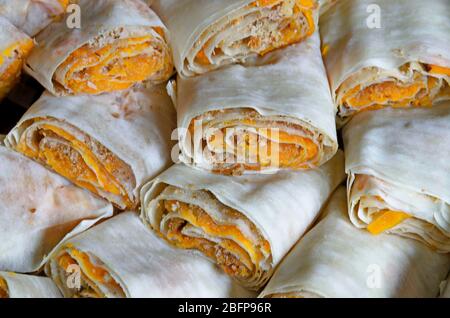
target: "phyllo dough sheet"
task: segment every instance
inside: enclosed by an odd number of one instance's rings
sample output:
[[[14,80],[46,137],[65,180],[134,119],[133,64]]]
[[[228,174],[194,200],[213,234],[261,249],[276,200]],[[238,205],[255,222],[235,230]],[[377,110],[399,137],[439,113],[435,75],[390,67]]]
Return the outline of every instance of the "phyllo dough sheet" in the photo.
[[[164,86],[135,87],[129,90],[94,96],[55,97],[47,92],[31,107],[8,136],[5,142],[8,146],[45,165],[76,184],[93,192],[111,201],[120,209],[136,209],[139,203],[139,190],[143,183],[155,177],[171,164],[170,154],[172,145],[171,134],[175,126],[175,111]]]
[[[413,109],[409,110],[385,109],[363,113],[356,115],[343,130],[343,136],[346,154],[346,170],[349,175],[348,187],[349,213],[352,221],[357,227],[366,229],[374,235],[386,232],[418,240],[441,252],[450,252],[450,144],[450,102],[444,102],[429,109]]]
[[[61,298],[62,296],[58,288],[50,278],[19,274],[11,272],[0,272],[0,299],[3,298]]]
[[[213,174],[190,168],[184,165],[176,165],[172,167],[142,189],[142,218],[152,229],[171,244],[182,249],[194,250],[201,253],[215,262],[228,274],[246,287],[257,290],[265,284],[282,258],[313,223],[332,192],[344,179],[343,164],[343,153],[339,152],[333,159],[319,169],[304,172],[232,177]]]
[[[170,32],[171,43],[173,48],[175,65],[181,76],[192,76],[205,73],[225,65],[243,61],[250,56],[263,55],[269,52],[301,41],[312,35],[317,28],[319,5],[317,0],[183,0],[157,0],[151,5],[167,26]]]
[[[68,241],[52,254],[51,258],[46,267],[46,273],[55,281],[66,297],[107,298],[127,297],[132,298],[205,298],[250,297],[254,294],[236,285],[231,279],[224,274],[211,262],[203,258],[188,252],[172,248],[143,225],[137,214],[130,212],[126,212]],[[73,276],[75,269],[80,276],[79,286],[73,285]]]
[[[400,108],[429,107],[437,101],[450,98],[450,21],[449,16],[450,4],[448,0],[425,1],[419,0],[380,0],[375,2],[370,0],[339,0],[321,16],[320,31],[322,36],[324,59],[328,72],[340,119],[344,120],[359,112],[388,107]]]
[[[273,277],[260,296],[264,297],[287,298],[314,298],[318,297],[337,298],[424,298],[436,297],[439,291],[439,283],[446,275],[450,262],[450,256],[437,253],[426,246],[416,241],[394,236],[383,234],[378,237],[373,237],[368,233],[353,226],[348,218],[345,187],[341,187],[333,195],[319,223],[299,241],[277,269]]]
[[[38,271],[42,266],[46,257],[56,245],[65,238],[68,238],[90,227],[102,219],[112,216],[113,210],[111,204],[72,184],[65,179],[53,173],[37,163],[0,145],[0,160],[1,164],[0,175],[0,271],[11,271],[24,273]]]

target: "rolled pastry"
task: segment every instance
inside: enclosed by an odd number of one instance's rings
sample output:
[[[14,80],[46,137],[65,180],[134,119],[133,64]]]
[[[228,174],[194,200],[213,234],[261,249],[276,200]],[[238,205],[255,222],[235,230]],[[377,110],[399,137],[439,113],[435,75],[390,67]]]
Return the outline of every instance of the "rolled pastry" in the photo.
[[[139,202],[139,190],[141,185],[157,175],[171,164],[170,152],[172,144],[171,133],[175,126],[175,113],[170,99],[162,85],[152,87],[137,87],[129,90],[96,96],[88,96],[56,97],[46,93],[31,107],[7,137],[5,141],[6,145],[47,166],[76,184],[93,192],[107,199],[121,209],[136,209]]]
[[[349,175],[348,186],[349,211],[351,220],[357,227],[366,229],[375,235],[384,232],[396,234],[421,241],[441,252],[450,252],[450,160],[450,143],[441,141],[450,140],[450,102],[444,102],[430,109],[395,110],[386,109],[358,114],[344,129],[343,133],[346,155],[346,170]]]
[[[338,2],[321,16],[320,30],[322,35],[324,59],[328,71],[332,89],[338,109],[338,114],[341,119],[346,119],[358,112],[388,107],[400,108],[421,107],[429,107],[436,101],[450,98],[450,20],[448,14],[450,10],[449,0],[439,0],[426,2],[421,0],[379,0],[375,2],[371,0],[343,0]]]
[[[181,251],[171,247],[144,226],[136,213],[126,212],[70,240],[54,253],[46,266],[46,272],[55,282],[66,297],[111,298],[121,297],[138,298],[199,298],[248,297],[253,294],[235,284],[212,263],[203,258],[185,251]],[[78,275],[79,283],[74,275]]]
[[[290,298],[316,298],[320,297],[335,298],[377,298],[436,297],[439,291],[439,283],[446,276],[450,263],[450,256],[437,253],[420,243],[399,237],[384,234],[376,238],[366,232],[354,227],[348,219],[345,188],[341,187],[336,191],[325,210],[320,222],[302,238],[283,261],[259,297]]]
[[[0,15],[0,30],[1,28],[0,37],[0,101],[6,96],[19,79],[24,61],[30,53],[34,45],[32,39],[12,25],[9,21]]]
[[[317,33],[302,43],[293,45],[285,49],[273,52],[246,65],[233,65],[198,77],[186,78],[179,77],[175,89],[180,137],[180,147],[182,151],[182,161],[200,168],[223,174],[239,174],[266,171],[309,169],[322,165],[336,153],[338,146],[336,134],[335,112],[324,67],[320,50],[320,40]]]
[[[81,28],[68,28],[66,21],[52,24],[36,37],[39,44],[27,61],[26,68],[27,72],[34,77],[53,94],[62,95],[97,94],[126,89],[139,82],[148,81],[152,83],[165,82],[172,74],[173,66],[170,49],[166,42],[166,29],[160,20],[148,6],[139,0],[99,0],[95,1],[79,0],[81,10],[80,14],[82,21]]]
[[[11,271],[24,273],[38,271],[43,264],[46,256],[59,242],[88,228],[102,219],[112,216],[113,210],[111,204],[73,185],[63,178],[46,169],[37,163],[0,145],[0,160],[1,164],[0,177],[0,271]]]
[[[34,36],[46,27],[50,23],[61,18],[65,12],[66,9],[69,4],[70,0],[0,0],[0,14],[7,18],[14,25],[30,36]]]
[[[283,173],[264,175],[241,176],[233,178],[192,169],[184,165],[175,165],[142,189],[142,217],[145,223],[171,244],[180,248],[195,250],[210,258],[226,272],[244,286],[256,290],[262,287],[267,281],[276,265],[315,220],[329,195],[344,180],[343,163],[343,153],[339,152],[333,159],[319,169],[298,173]]]
[[[0,272],[0,299],[3,298],[62,298],[61,294],[57,287],[52,280],[46,277],[31,276],[8,272]]]
[[[152,6],[169,29],[173,48],[175,65],[181,76],[192,76],[210,71],[228,64],[244,61],[247,57],[255,55],[264,55],[273,50],[299,42],[312,35],[316,29],[319,7],[317,0],[188,0],[184,1],[174,0],[154,0]]]

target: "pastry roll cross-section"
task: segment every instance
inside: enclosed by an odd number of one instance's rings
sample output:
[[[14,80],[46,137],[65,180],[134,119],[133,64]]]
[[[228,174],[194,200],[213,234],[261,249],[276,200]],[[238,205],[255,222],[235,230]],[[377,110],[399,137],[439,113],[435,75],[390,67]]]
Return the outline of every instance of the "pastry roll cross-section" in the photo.
[[[163,24],[151,9],[144,3],[139,0],[100,0],[96,1],[80,0],[82,24],[80,29],[67,28],[66,21],[52,24],[35,38],[39,44],[27,61],[26,70],[53,94],[64,95],[97,94],[127,89],[139,82],[161,83],[165,81],[172,75],[173,67],[171,50],[166,42],[167,33]]]
[[[175,165],[142,189],[142,218],[152,229],[171,244],[179,248],[197,251],[217,263],[224,271],[246,287],[257,290],[265,284],[271,275],[274,268],[294,244],[314,222],[329,195],[343,180],[343,154],[339,152],[336,157],[319,169],[300,173],[284,173],[264,175],[241,176],[233,178],[192,169],[184,165]]]
[[[34,46],[33,40],[0,15],[0,26],[1,30],[0,35],[0,100],[4,98],[18,81],[25,61]]]
[[[203,298],[250,297],[254,294],[238,286],[212,263],[205,259],[186,251],[181,251],[171,247],[144,226],[136,213],[126,212],[68,241],[53,253],[45,269],[48,276],[52,278],[66,297],[101,298],[163,298],[167,297],[192,298]]]
[[[95,96],[56,97],[46,93],[31,107],[18,124],[10,133],[5,142],[10,147],[45,165],[76,184],[93,192],[111,201],[120,209],[136,209],[139,202],[139,190],[142,184],[153,178],[171,164],[170,154],[172,143],[170,139],[172,130],[175,129],[175,113],[172,103],[163,86],[134,88],[130,90]]]
[[[344,129],[343,136],[346,152],[346,170],[349,175],[348,182],[348,196],[350,217],[355,226],[366,229],[375,235],[385,232],[399,235],[421,241],[439,252],[450,253],[450,160],[450,145],[447,141],[450,137],[450,102],[446,101],[429,109],[398,110],[385,109],[356,115]]]
[[[236,174],[265,172],[283,170],[303,170],[320,166],[330,159],[336,153],[338,146],[336,134],[335,113],[328,82],[321,55],[319,35],[317,33],[302,43],[293,45],[283,50],[273,52],[262,58],[257,58],[245,65],[232,65],[201,76],[190,78],[183,78],[179,76],[176,85],[172,87],[178,112],[179,140],[183,162],[196,167],[222,174]]]
[[[397,1],[385,0],[376,1],[366,0],[339,0],[321,16],[320,29],[323,42],[324,59],[328,72],[339,116],[344,121],[359,112],[389,107],[398,108],[429,107],[441,100],[450,98],[450,3],[446,0],[439,0],[427,2],[419,0],[401,0]]]
[[[375,237],[366,232],[353,226],[348,218],[345,187],[341,187],[333,195],[329,202],[319,223],[300,240],[280,265],[260,296],[271,298],[393,298],[429,298],[438,296],[440,282],[445,278],[450,264],[450,256],[438,253],[416,241],[385,234]]]
[[[58,288],[50,278],[19,274],[11,272],[0,272],[0,299],[5,298],[61,298],[62,296]]]
[[[25,273],[38,271],[43,266],[46,256],[50,254],[53,248],[63,240],[72,236],[88,228],[104,218],[112,216],[113,208],[111,204],[72,184],[65,179],[43,167],[39,164],[0,145],[0,160],[1,164],[0,177],[0,271],[11,271]]]
[[[225,65],[245,61],[249,56],[262,55],[272,51],[302,41],[315,33],[318,16],[319,6],[317,0],[189,0],[185,1],[171,0],[155,0],[152,6],[167,26],[171,35],[171,43],[173,47],[175,64],[181,76],[192,76],[205,73]]]

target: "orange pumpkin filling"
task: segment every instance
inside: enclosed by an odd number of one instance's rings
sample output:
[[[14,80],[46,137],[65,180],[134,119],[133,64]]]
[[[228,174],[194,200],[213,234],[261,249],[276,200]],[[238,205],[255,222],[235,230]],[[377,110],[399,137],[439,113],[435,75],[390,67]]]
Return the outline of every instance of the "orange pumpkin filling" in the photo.
[[[77,185],[97,194],[102,195],[98,189],[121,198],[121,202],[113,202],[120,207],[133,209],[136,204],[119,180],[117,176],[124,173],[131,177],[133,174],[130,167],[97,142],[91,140],[95,146],[91,147],[75,138],[74,136],[62,129],[50,124],[42,124],[33,138],[33,145],[29,145],[25,136],[20,141],[16,148],[16,150],[31,158],[43,163],[50,167],[56,172],[70,180]],[[94,154],[92,148],[96,149],[102,153],[101,158]],[[33,121],[38,121],[41,119],[36,119]]]
[[[253,52],[262,56],[274,50],[288,46],[292,44],[297,43],[310,36],[315,32],[315,28],[314,11],[317,6],[316,0],[296,0],[292,12],[289,16],[283,16],[283,20],[279,22],[279,35],[278,39],[274,40],[268,45],[263,45],[266,39],[259,35],[250,37],[242,40],[234,45],[245,45]],[[248,5],[248,8],[256,7],[269,8],[273,11],[282,11],[283,4],[284,0],[258,0]],[[196,55],[195,62],[201,65],[206,66],[211,65],[212,62],[207,55],[206,52],[212,41],[208,41]],[[243,18],[237,18],[229,23],[229,27],[240,23]],[[221,48],[215,48],[212,55],[217,55],[222,53]]]
[[[258,246],[246,237],[237,226],[233,225],[219,223],[198,206],[175,200],[165,200],[160,202],[164,209],[164,213],[176,213],[179,217],[170,219],[168,225],[168,231],[165,238],[171,243],[179,248],[188,249],[195,249],[200,251],[213,260],[228,274],[240,280],[244,280],[251,278],[257,272],[261,270],[259,264],[265,259],[265,255],[270,255],[270,244],[258,234]],[[219,239],[219,243],[211,241],[206,238],[188,236],[183,233],[183,229],[187,226],[192,226],[200,229],[209,237],[214,237]],[[253,233],[258,233],[254,225],[239,212],[229,209],[230,216],[241,220],[249,225]]]
[[[30,53],[34,46],[33,40],[27,38],[22,41],[14,44],[10,46],[1,52],[0,57],[0,68],[5,63],[9,63],[5,70],[0,74],[0,100],[4,98],[9,92],[18,80],[25,60]]]
[[[450,68],[442,67],[443,66],[431,65],[427,65],[428,71],[431,74],[436,74],[450,76]]]
[[[113,43],[100,47],[88,44],[85,45],[73,52],[58,68],[55,74],[54,81],[65,88],[73,94],[97,94],[127,89],[139,82],[149,80],[157,82],[166,80],[172,73],[172,63],[170,55],[164,44],[159,47],[155,46],[155,39],[151,36],[123,39],[117,40]],[[158,33],[162,33],[162,30],[154,28]]]
[[[404,212],[387,210],[383,210],[378,212],[374,215],[373,221],[368,225],[367,229],[371,234],[376,235],[380,234],[389,230],[393,228],[401,223],[405,220],[412,217],[412,216]]]

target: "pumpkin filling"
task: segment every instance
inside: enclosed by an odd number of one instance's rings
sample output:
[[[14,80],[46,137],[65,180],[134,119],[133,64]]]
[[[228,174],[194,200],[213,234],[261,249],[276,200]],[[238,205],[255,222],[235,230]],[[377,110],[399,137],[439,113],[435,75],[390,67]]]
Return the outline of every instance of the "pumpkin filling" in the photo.
[[[274,50],[299,42],[313,34],[315,30],[315,25],[314,12],[317,7],[316,1],[312,0],[258,0],[248,5],[246,8],[251,11],[251,15],[255,14],[253,8],[261,8],[256,20],[253,24],[243,26],[242,33],[251,35],[237,40],[230,44],[226,40],[222,40],[216,47],[212,49],[212,54],[207,54],[211,50],[210,46],[216,38],[210,38],[201,49],[193,48],[198,51],[195,58],[195,63],[204,66],[214,64],[209,55],[216,56],[223,55],[228,48],[245,48],[245,51],[261,55],[264,55]],[[229,21],[223,30],[227,30],[239,25],[245,20],[246,16]],[[205,38],[209,32],[208,29],[200,38]]]
[[[153,29],[158,33],[158,37],[148,36],[116,40],[112,43],[103,45],[86,44],[72,53],[58,68],[54,77],[55,84],[63,87],[72,94],[97,94],[127,89],[137,83],[148,80],[154,82],[163,82],[171,76],[173,67],[170,52],[163,39],[163,31],[157,27]]]
[[[9,298],[8,287],[6,282],[1,276],[0,279],[0,299],[7,298]]]
[[[450,76],[450,69],[434,65],[426,65],[425,68],[429,75],[425,75],[415,72],[414,79],[412,82],[404,83],[394,80],[389,80],[364,87],[357,85],[346,92],[343,96],[340,103],[344,108],[353,113],[368,110],[373,110],[388,107],[398,108],[417,107],[428,107],[432,105],[434,99],[445,94],[448,89],[448,84],[440,78],[431,75]],[[403,69],[407,68],[404,65]]]
[[[222,212],[226,210],[227,218],[233,218],[233,223],[219,222],[199,206],[183,202],[179,200],[160,200],[158,203],[163,210],[162,218],[168,217],[164,233],[159,232],[159,234],[176,247],[184,249],[194,249],[199,251],[213,260],[229,275],[244,283],[253,280],[253,278],[261,275],[264,269],[260,266],[270,258],[271,249],[269,242],[262,237],[256,227],[244,216],[240,213],[225,206]],[[248,238],[236,224],[241,224],[245,223],[251,231],[256,240]],[[188,232],[193,229],[197,229],[196,233],[199,231],[203,234],[192,234]]]
[[[116,281],[109,273],[107,269],[103,266],[99,260],[95,260],[95,265],[88,253],[83,252],[69,246],[64,252],[60,254],[56,261],[57,266],[66,274],[63,275],[65,279],[71,274],[70,266],[74,265],[79,266],[81,271],[80,284],[79,288],[75,288],[74,297],[89,298],[101,298],[106,297],[99,287],[100,285],[115,294],[121,297],[125,297],[122,287]]]
[[[131,168],[102,145],[88,136],[84,136],[84,141],[79,140],[72,134],[56,125],[55,120],[45,120],[46,123],[39,124],[37,129],[29,136],[25,132],[15,149],[31,158],[44,164],[74,183],[112,201],[117,207],[133,209],[136,205],[135,199],[128,189],[135,188],[134,175]],[[39,123],[42,119],[36,118],[29,124]]]
[[[203,135],[203,147],[206,147],[211,154],[210,158],[215,172],[222,174],[237,174],[243,171],[258,171],[268,168],[292,169],[296,170],[307,169],[315,166],[319,163],[320,148],[312,133],[297,125],[284,123],[280,121],[271,121],[253,111],[244,111],[247,116],[246,119],[227,120],[217,124],[217,128],[204,118],[213,118],[218,112],[210,112],[198,117],[191,122],[189,130],[191,136],[195,136],[195,131],[198,122],[203,123],[202,129]],[[209,136],[204,135],[209,131],[214,131]]]
[[[405,220],[412,217],[412,216],[404,212],[387,210],[382,210],[382,211],[375,213],[373,217],[373,221],[368,225],[367,229],[371,234],[376,235],[383,233],[391,229],[400,224]]]
[[[22,41],[14,44],[3,50],[0,55],[0,69],[4,69],[0,74],[0,100],[5,97],[17,82],[19,78],[23,65],[27,57],[30,53],[34,46],[33,42],[30,38],[26,38]]]

